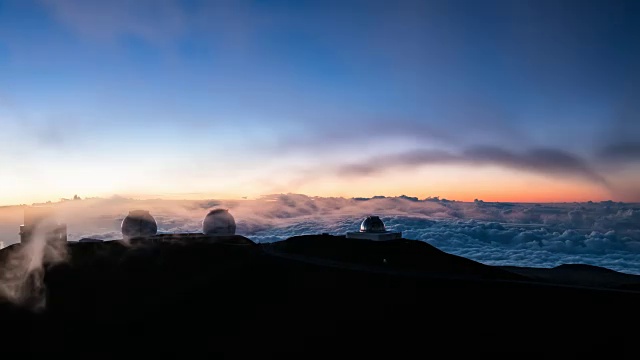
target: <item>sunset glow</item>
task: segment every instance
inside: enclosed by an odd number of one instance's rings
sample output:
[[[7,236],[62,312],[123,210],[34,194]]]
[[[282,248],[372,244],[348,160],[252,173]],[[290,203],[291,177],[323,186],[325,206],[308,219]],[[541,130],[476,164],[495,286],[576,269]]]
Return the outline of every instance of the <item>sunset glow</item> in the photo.
[[[2,1],[0,7],[0,205],[53,201],[78,195],[84,197],[130,196],[135,198],[242,199],[277,193],[301,193],[313,196],[365,197],[379,195],[437,196],[461,201],[566,202],[591,200],[640,201],[638,182],[640,158],[638,109],[640,48],[636,40],[640,24],[632,17],[633,2],[603,10],[604,2],[587,2],[578,13],[545,1],[532,7],[519,2],[465,1],[464,7],[437,1],[274,2],[234,1]]]

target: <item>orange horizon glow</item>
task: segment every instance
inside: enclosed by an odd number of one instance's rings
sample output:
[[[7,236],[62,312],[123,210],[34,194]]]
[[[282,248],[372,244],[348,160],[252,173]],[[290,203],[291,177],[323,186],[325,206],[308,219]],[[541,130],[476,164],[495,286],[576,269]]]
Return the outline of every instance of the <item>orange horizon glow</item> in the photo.
[[[265,172],[260,178],[243,176],[214,178],[195,178],[186,173],[169,181],[164,177],[164,182],[157,180],[157,174],[147,177],[139,173],[129,179],[120,178],[117,183],[111,183],[107,175],[101,181],[85,184],[82,179],[70,176],[55,183],[51,183],[48,189],[18,182],[1,184],[6,191],[0,198],[0,205],[16,205],[59,201],[62,197],[70,199],[76,194],[82,198],[91,197],[107,198],[115,195],[136,199],[198,200],[212,199],[227,200],[256,199],[270,194],[293,193],[322,197],[369,197],[380,195],[393,197],[403,195],[424,199],[428,197],[469,202],[475,199],[492,202],[544,203],[602,201],[607,200],[633,202],[640,200],[616,194],[601,185],[581,179],[552,177],[515,171],[496,167],[477,168],[446,166],[427,167],[385,172],[371,176],[343,177],[330,174],[322,174],[305,182],[295,185],[295,172],[282,173],[277,176]],[[190,188],[189,192],[179,191]],[[31,191],[35,187],[39,192]]]
[[[537,197],[531,196],[516,198],[507,194],[499,195],[486,195],[470,196],[461,192],[459,196],[445,194],[441,195],[413,194],[415,193],[395,193],[391,194],[379,193],[371,194],[366,196],[356,195],[346,195],[342,193],[336,194],[312,194],[293,192],[311,197],[324,197],[328,198],[332,197],[355,198],[359,197],[368,198],[375,196],[397,197],[403,195],[416,198],[423,200],[429,197],[433,197],[438,196],[440,200],[445,199],[452,201],[467,202],[472,202],[476,199],[486,202],[521,203],[571,203],[576,202],[581,203],[590,201],[597,202],[605,201],[638,202],[634,200],[625,200],[606,197],[596,197],[584,195],[580,197],[556,196],[552,194],[544,194]],[[115,194],[108,196],[90,195],[80,198],[84,199],[99,198],[108,198],[115,195],[136,200],[150,200],[154,199],[165,200],[185,200],[189,201],[210,200],[254,200],[271,194],[265,194],[253,197],[235,196],[208,196],[205,194],[198,196],[194,195],[170,194],[166,194],[158,196],[157,194]],[[48,202],[55,203],[65,199],[71,199],[72,197],[59,196],[57,197],[33,199],[29,201],[11,202],[0,202],[0,206],[15,206],[47,203]]]
[[[634,200],[611,198],[605,190],[594,189],[588,185],[579,187],[566,184],[557,184],[553,187],[549,187],[534,189],[530,187],[519,187],[515,186],[481,190],[475,189],[440,189],[440,191],[413,191],[408,188],[404,191],[390,187],[385,191],[324,191],[320,189],[316,191],[287,191],[248,195],[244,195],[237,193],[149,193],[77,194],[82,198],[107,198],[113,196],[142,200],[154,199],[171,200],[208,200],[212,199],[229,200],[257,199],[270,194],[289,193],[303,194],[312,197],[341,197],[345,198],[382,196],[395,197],[402,195],[416,197],[421,200],[429,197],[466,202],[472,202],[476,199],[488,202],[535,203],[559,203],[592,201],[596,202],[608,200],[630,202]],[[6,201],[0,198],[0,206],[5,206],[36,203],[57,202],[63,199],[71,199],[76,194],[64,194],[56,196],[43,196],[26,199],[22,201]]]

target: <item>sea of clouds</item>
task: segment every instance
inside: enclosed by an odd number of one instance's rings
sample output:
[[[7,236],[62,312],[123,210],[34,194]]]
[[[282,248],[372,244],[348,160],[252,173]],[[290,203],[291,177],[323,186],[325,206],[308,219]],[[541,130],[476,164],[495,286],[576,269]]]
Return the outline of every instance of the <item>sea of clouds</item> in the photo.
[[[257,242],[274,242],[298,235],[327,233],[341,236],[348,231],[358,231],[361,220],[367,215],[380,215],[388,230],[402,231],[404,238],[424,241],[446,252],[491,265],[505,265],[535,267],[552,267],[568,263],[580,263],[600,266],[627,273],[640,274],[640,204],[611,202],[542,204],[520,203],[459,202],[436,198],[420,199],[404,196],[399,197],[349,198],[323,198],[294,194],[277,194],[263,197],[259,199],[238,201],[138,200],[115,197],[107,199],[87,199],[53,204],[68,227],[69,240],[76,241],[85,238],[108,240],[121,238],[120,224],[130,209],[147,209],[155,217],[160,233],[199,232],[206,212],[214,208],[228,208],[237,221],[237,233],[248,237]],[[0,239],[6,244],[17,242],[17,230],[22,218],[22,207],[12,207],[0,212]],[[7,216],[12,208],[17,214]]]

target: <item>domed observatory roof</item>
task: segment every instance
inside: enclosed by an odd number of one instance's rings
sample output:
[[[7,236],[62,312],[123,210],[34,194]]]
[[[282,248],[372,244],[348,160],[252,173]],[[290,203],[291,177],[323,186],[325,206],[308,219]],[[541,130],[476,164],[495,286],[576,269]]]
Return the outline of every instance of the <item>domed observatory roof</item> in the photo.
[[[361,224],[360,228],[360,232],[367,232],[380,233],[386,231],[383,221],[377,216],[367,216]]]
[[[157,224],[153,216],[150,215],[149,211],[143,210],[131,210],[122,223],[121,227],[123,238],[127,240],[133,238],[140,237],[144,237],[156,235],[157,231]]]
[[[381,241],[397,239],[402,239],[402,232],[397,232],[387,231],[383,222],[379,216],[368,216],[362,221],[359,232],[347,232],[346,238],[372,240],[377,241]]]
[[[206,216],[203,221],[203,233],[207,235],[228,236],[235,235],[236,229],[236,225],[234,217],[229,213],[227,209],[214,209],[209,212]]]

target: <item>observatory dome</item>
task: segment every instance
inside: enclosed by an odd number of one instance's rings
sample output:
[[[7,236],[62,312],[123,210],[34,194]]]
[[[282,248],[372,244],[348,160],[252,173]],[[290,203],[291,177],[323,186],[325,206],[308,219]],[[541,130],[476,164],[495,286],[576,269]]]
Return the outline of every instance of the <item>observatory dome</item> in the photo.
[[[124,239],[129,239],[137,237],[154,236],[157,232],[157,224],[153,216],[150,215],[149,211],[143,210],[131,210],[122,223],[121,228]]]
[[[203,233],[207,235],[235,235],[236,228],[236,224],[233,216],[229,213],[227,209],[214,209],[208,213],[203,221]]]
[[[372,232],[376,233],[381,232],[385,232],[386,230],[384,224],[381,219],[377,216],[369,216],[365,218],[361,224],[360,228],[360,232]]]

